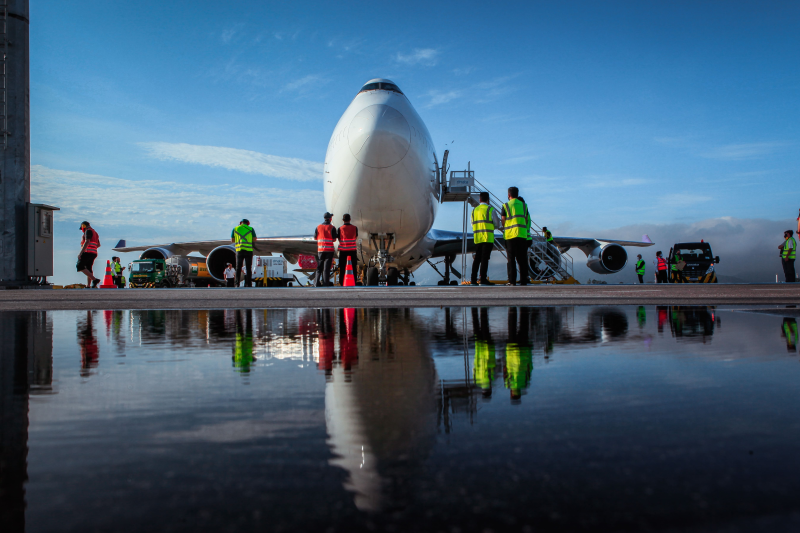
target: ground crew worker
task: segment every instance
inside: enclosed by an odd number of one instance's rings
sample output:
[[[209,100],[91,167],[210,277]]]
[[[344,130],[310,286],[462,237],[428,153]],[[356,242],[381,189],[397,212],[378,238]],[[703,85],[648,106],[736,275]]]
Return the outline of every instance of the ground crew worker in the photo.
[[[529,308],[525,307],[521,308],[519,328],[517,325],[517,307],[511,307],[508,311],[508,322],[509,340],[506,346],[504,373],[504,384],[510,391],[510,396],[512,403],[520,403],[522,391],[529,387],[533,363],[532,349],[528,341],[529,313]]]
[[[638,278],[640,284],[644,284],[643,278],[645,271],[645,263],[642,258],[642,254],[637,254],[637,261],[635,267]]]
[[[226,282],[226,287],[234,287],[236,275],[236,271],[231,263],[227,263],[227,267],[224,272],[224,278]]]
[[[237,310],[235,317],[235,340],[232,358],[233,366],[239,373],[249,373],[256,360],[254,353],[254,339],[252,329],[252,310]]]
[[[548,227],[542,227],[542,228],[546,242],[549,246],[554,244],[554,239],[551,232],[546,228]]]
[[[489,205],[490,198],[488,192],[480,192],[480,204],[474,208],[471,216],[472,222],[473,239],[475,246],[475,252],[471,275],[471,285],[478,285],[478,276],[480,272],[480,285],[490,285],[488,278],[488,267],[494,245],[494,233],[495,227],[501,224],[494,208]]]
[[[97,231],[93,229],[88,221],[82,221],[80,228],[83,233],[81,244],[81,248],[78,255],[78,261],[76,267],[78,272],[86,274],[87,280],[86,288],[92,287],[96,288],[101,279],[95,277],[92,270],[93,264],[97,256],[97,250],[101,245]]]
[[[245,273],[244,277],[245,281],[245,287],[252,287],[252,280],[253,246],[257,239],[256,234],[248,219],[242,219],[238,226],[232,230],[231,238],[231,242],[235,244],[237,265],[236,270],[235,286],[239,286],[243,270],[243,265],[245,268]]]
[[[657,250],[656,255],[656,259],[654,262],[656,265],[657,283],[668,283],[667,275],[668,267],[667,261],[662,256],[662,252]]]
[[[679,263],[684,261],[679,252],[675,252],[672,260],[670,265],[671,275],[671,282],[683,282],[683,272],[679,267]]]
[[[339,227],[337,231],[339,244],[338,251],[339,277],[339,282],[340,286],[344,286],[344,278],[347,266],[347,259],[350,258],[354,274],[357,272],[357,246],[358,228],[351,224],[351,218],[350,214],[344,214],[342,218],[343,225]]]
[[[508,285],[516,285],[518,265],[520,273],[520,285],[524,286],[528,284],[527,245],[527,220],[528,210],[526,204],[518,199],[519,192],[517,187],[509,187],[508,192],[508,202],[503,205],[501,220],[503,226],[508,262]]]
[[[112,270],[114,278],[114,281],[118,288],[125,288],[124,279],[122,275],[122,271],[126,268],[120,265],[121,258],[115,255],[112,259]]]
[[[495,345],[491,337],[491,333],[489,327],[488,310],[485,306],[480,309],[480,318],[476,307],[472,307],[472,320],[475,339],[474,354],[474,382],[481,388],[483,398],[490,398],[492,394],[492,387],[495,376],[496,362],[496,356]]]
[[[322,286],[329,287],[330,279],[331,267],[334,255],[334,242],[338,236],[337,230],[331,223],[333,214],[326,212],[324,215],[324,222],[317,226],[314,237],[318,244],[318,254],[317,269],[315,283],[317,287]]]
[[[786,283],[796,282],[795,267],[796,252],[797,244],[795,239],[794,239],[792,230],[786,230],[784,233],[784,243],[779,246]]]

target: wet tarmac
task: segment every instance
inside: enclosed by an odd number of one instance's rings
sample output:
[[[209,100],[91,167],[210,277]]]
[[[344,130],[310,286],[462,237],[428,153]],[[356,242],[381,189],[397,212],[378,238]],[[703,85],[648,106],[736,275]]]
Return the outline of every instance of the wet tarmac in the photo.
[[[525,305],[675,305],[776,304],[783,305],[800,303],[800,284],[645,284],[611,285],[542,285],[508,287],[446,286],[322,288],[302,287],[278,288],[124,289],[0,290],[0,310],[139,309],[297,308],[312,307],[426,307],[482,305],[489,306]]]
[[[796,531],[800,526],[800,366],[796,309],[773,309],[770,314],[710,306],[628,306],[495,307],[184,310],[140,310],[0,312],[0,521],[2,532],[99,531],[715,531]]]

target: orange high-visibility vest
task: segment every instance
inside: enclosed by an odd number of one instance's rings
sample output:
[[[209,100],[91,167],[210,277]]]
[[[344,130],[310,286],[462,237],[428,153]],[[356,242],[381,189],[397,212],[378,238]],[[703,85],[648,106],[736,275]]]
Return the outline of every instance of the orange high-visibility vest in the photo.
[[[334,227],[330,224],[320,224],[317,228],[317,232],[318,252],[334,252],[334,244],[333,233]]]
[[[357,251],[357,228],[351,224],[345,224],[339,227],[339,251]]]
[[[86,228],[92,230],[92,236],[84,252],[84,253],[88,253],[97,254],[98,245],[100,244],[98,232],[93,228]],[[84,232],[84,240],[85,238],[85,230]]]

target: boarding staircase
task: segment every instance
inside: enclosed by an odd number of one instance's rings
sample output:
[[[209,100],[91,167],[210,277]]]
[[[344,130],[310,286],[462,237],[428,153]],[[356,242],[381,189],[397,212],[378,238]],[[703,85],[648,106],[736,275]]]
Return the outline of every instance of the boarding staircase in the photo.
[[[471,231],[471,205],[479,204],[479,192],[489,192],[490,204],[500,215],[504,201],[492,193],[488,188],[475,178],[475,172],[469,168],[463,171],[450,171],[448,180],[443,181],[440,202],[463,202],[462,247],[462,272],[466,274],[462,278],[462,284],[466,283],[467,253],[467,233]],[[561,253],[557,246],[546,242],[540,226],[531,221],[531,230],[534,234],[532,246],[528,250],[528,263],[530,280],[534,283],[575,283],[572,257],[566,253]],[[495,249],[507,258],[507,253],[503,244],[495,239]],[[495,231],[502,231],[499,227]],[[447,176],[446,171],[442,173]]]

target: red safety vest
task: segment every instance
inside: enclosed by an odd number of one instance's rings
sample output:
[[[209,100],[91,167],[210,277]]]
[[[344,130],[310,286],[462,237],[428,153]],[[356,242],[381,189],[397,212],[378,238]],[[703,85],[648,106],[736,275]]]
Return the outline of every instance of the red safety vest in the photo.
[[[96,229],[92,228],[86,228],[92,230],[92,236],[84,252],[85,253],[97,254],[97,250],[100,243],[98,234]],[[84,243],[85,241],[85,232],[84,230]]]
[[[344,251],[348,252],[357,250],[357,228],[351,224],[345,224],[339,227],[339,252]]]
[[[332,224],[320,224],[317,228],[317,232],[318,252],[334,252],[334,247],[333,232],[334,228]]]
[[[664,270],[668,270],[668,264],[666,260],[662,257],[657,257],[657,269],[660,271]]]

